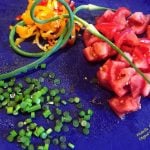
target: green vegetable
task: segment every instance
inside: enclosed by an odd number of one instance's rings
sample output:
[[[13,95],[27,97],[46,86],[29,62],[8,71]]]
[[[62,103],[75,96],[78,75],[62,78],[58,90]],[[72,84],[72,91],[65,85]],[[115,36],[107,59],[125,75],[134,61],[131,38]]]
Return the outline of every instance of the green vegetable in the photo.
[[[28,146],[28,150],[34,150],[34,146],[35,145],[31,144]]]
[[[40,67],[42,68],[40,69],[45,69],[46,68],[46,64],[44,63],[43,64],[42,63]]]
[[[30,112],[33,112],[38,110],[41,109],[41,105],[40,104],[36,104],[38,105],[35,105],[31,107],[26,111]]]
[[[89,129],[87,128],[83,128],[83,134],[88,135],[89,133]]]
[[[58,145],[59,144],[59,140],[56,138],[55,137],[52,141],[54,145]]]
[[[79,128],[79,121],[77,120],[73,120],[73,126],[77,128],[78,126]]]
[[[68,147],[72,149],[76,148],[75,147],[75,145],[71,143],[68,143]]]
[[[48,109],[47,109],[43,112],[43,116],[46,118],[47,118],[51,115],[51,111]]]

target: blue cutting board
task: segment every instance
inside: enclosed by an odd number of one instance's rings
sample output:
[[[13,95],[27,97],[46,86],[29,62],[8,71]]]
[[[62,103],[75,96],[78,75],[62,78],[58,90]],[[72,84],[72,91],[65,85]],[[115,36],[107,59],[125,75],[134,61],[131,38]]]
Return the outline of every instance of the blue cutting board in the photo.
[[[144,150],[150,150],[150,98],[143,98],[141,102],[142,102],[142,109],[139,111],[128,115],[124,120],[120,120],[112,111],[109,107],[107,103],[108,98],[112,97],[112,93],[92,83],[91,82],[98,68],[103,63],[95,64],[91,64],[87,62],[84,58],[82,54],[82,50],[84,46],[81,36],[77,40],[75,45],[59,52],[45,62],[49,65],[47,65],[47,70],[54,71],[57,75],[62,81],[62,86],[68,89],[74,86],[74,93],[71,95],[78,95],[81,99],[83,103],[85,108],[89,107],[93,109],[95,113],[91,121],[91,131],[89,136],[84,136],[80,131],[72,129],[69,133],[66,134],[67,138],[76,145],[76,150]],[[15,17],[22,13],[25,9],[27,4],[27,0],[2,0],[0,3],[0,73],[6,72],[22,66],[35,60],[36,59],[26,58],[22,57],[13,52],[9,45],[8,39],[9,31],[9,25],[15,25]],[[135,11],[141,11],[147,14],[150,13],[150,0],[93,0],[75,0],[77,6],[90,3],[107,7],[116,8],[121,6],[125,6],[134,12]],[[16,123],[26,117],[21,115],[16,117],[7,115],[4,110],[0,110],[0,150],[19,150],[22,148],[16,144],[18,143],[10,143],[6,141],[6,137],[8,133],[12,128],[16,129]],[[96,15],[100,13],[96,12],[92,12],[82,11],[79,16],[89,21],[89,22],[93,22]],[[27,49],[36,51],[36,47],[28,42],[26,42],[24,46]],[[38,77],[43,71],[35,71],[33,72],[29,72],[27,75],[34,77]],[[94,105],[89,102],[94,96],[102,103],[99,105]],[[55,150],[60,148],[52,146],[50,149]],[[19,79],[20,81],[25,76],[20,76]],[[88,80],[84,80],[86,76]]]

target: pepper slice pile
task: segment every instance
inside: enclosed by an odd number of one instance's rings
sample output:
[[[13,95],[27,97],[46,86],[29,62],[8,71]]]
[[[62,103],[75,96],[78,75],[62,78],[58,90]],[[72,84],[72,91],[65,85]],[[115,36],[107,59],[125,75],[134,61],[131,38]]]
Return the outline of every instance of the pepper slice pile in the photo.
[[[35,8],[34,14],[36,18],[42,20],[46,20],[53,17],[57,17],[59,16],[61,17],[57,20],[43,24],[40,24],[32,20],[30,13],[32,5],[34,1],[35,0],[28,0],[28,4],[27,8],[20,18],[24,23],[24,25],[20,25],[20,24],[16,26],[16,33],[17,33],[19,37],[16,39],[15,44],[18,46],[25,40],[31,37],[34,37],[33,43],[37,45],[41,50],[47,51],[51,49],[56,43],[61,34],[62,34],[67,23],[67,18],[64,18],[63,16],[64,14],[68,14],[66,8],[60,3],[56,0],[44,0],[39,3]],[[75,37],[75,27],[72,32],[74,34],[70,37]],[[42,44],[40,43],[40,39],[42,39],[44,40],[44,44]],[[75,40],[69,42],[73,44]]]

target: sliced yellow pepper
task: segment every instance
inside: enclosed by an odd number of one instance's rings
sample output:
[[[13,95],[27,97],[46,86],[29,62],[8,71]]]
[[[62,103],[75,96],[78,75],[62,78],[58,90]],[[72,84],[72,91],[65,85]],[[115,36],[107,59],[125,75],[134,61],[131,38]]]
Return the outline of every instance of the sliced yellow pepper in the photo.
[[[30,37],[33,36],[34,31],[36,30],[36,26],[22,26],[18,25],[16,28],[16,32],[20,37],[25,39]]]

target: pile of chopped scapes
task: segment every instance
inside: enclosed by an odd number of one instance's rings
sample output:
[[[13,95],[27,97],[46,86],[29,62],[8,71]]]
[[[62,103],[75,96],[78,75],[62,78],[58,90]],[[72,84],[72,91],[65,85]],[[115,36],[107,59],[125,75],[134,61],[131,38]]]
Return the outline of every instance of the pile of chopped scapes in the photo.
[[[79,97],[76,96],[70,97],[66,89],[61,87],[61,80],[56,77],[55,73],[51,72],[44,72],[39,78],[35,78],[27,77],[22,81],[18,82],[15,78],[11,79],[8,82],[0,81],[0,107],[6,110],[7,114],[17,116],[22,114],[26,116],[26,119],[18,122],[18,128],[12,129],[6,139],[10,142],[18,142],[23,149],[34,150],[34,149],[41,150],[48,150],[52,144],[55,145],[60,146],[61,149],[74,149],[75,145],[71,142],[67,140],[65,132],[69,132],[73,125],[73,127],[85,135],[88,135],[90,131],[90,120],[94,112],[90,109],[84,109]],[[41,139],[41,145],[37,145],[32,142],[34,138]],[[39,120],[42,115],[42,119],[41,124],[39,124]],[[42,69],[46,67],[43,63],[41,66]],[[50,87],[46,86],[46,82]],[[47,122],[46,125],[42,125],[44,123]]]

